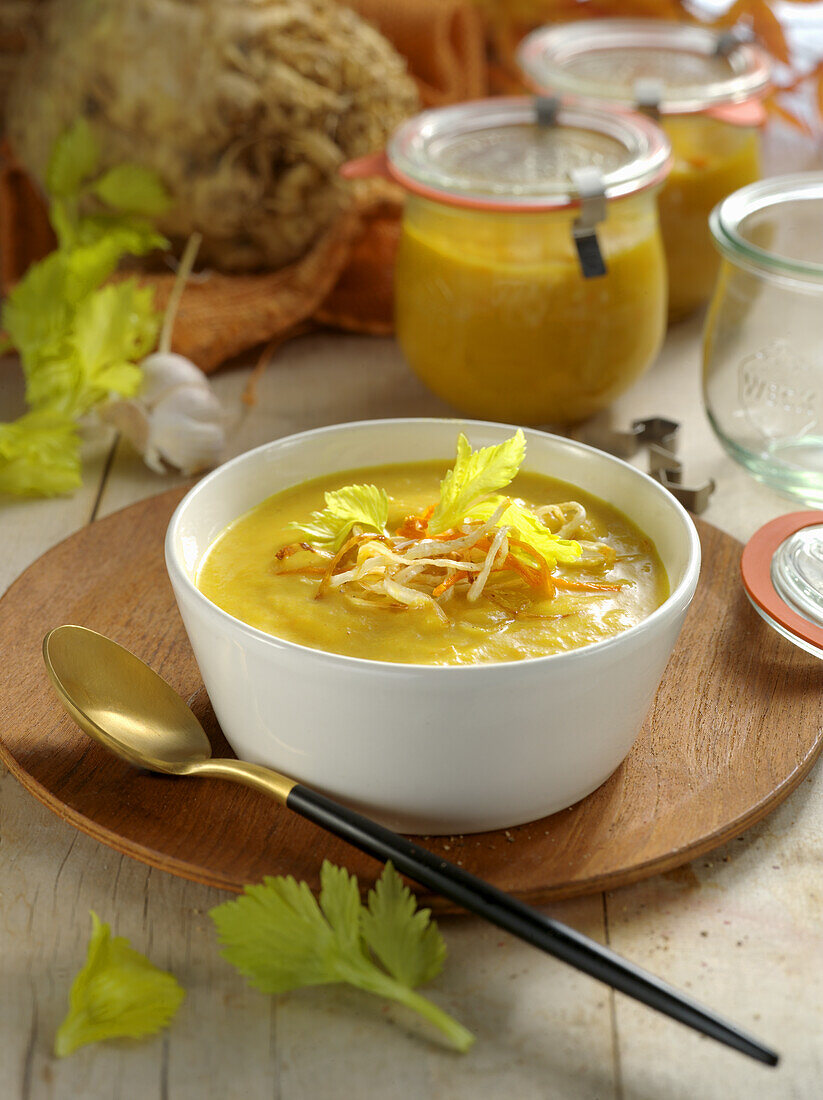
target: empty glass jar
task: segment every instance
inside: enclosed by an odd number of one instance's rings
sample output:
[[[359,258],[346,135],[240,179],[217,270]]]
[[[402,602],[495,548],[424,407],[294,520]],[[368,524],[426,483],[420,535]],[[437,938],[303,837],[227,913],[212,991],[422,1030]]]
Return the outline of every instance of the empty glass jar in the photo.
[[[736,191],[713,210],[710,221],[713,240],[723,260],[706,326],[704,345],[704,398],[711,425],[728,453],[761,481],[808,504],[823,505],[823,231],[823,173],[807,173],[764,180]]]

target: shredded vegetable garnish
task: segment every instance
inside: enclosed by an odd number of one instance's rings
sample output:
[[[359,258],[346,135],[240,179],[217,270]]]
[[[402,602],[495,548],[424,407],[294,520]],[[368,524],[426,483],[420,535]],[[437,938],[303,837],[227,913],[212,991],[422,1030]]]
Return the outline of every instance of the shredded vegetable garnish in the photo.
[[[459,598],[471,605],[484,595],[511,617],[557,618],[569,613],[532,615],[532,604],[552,599],[558,590],[595,596],[617,592],[626,581],[608,581],[606,574],[618,557],[611,546],[593,539],[584,505],[574,501],[536,507],[498,493],[515,478],[525,455],[525,439],[521,431],[506,443],[472,452],[464,435],[459,437],[456,465],[441,482],[441,498],[418,515],[407,515],[392,535],[387,531],[389,498],[373,486],[350,486],[326,495],[327,508],[304,523],[291,524],[306,537],[278,549],[272,568],[276,574],[320,576],[315,599],[334,591],[355,605],[402,611],[413,610],[433,612],[445,625],[451,622],[444,606]],[[558,572],[558,565],[574,570],[572,577]]]

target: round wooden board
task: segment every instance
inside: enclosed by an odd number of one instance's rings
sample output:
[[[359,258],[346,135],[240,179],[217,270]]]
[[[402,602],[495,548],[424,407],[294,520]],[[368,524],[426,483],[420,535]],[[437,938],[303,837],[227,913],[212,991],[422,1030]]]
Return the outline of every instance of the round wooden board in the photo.
[[[183,491],[177,489],[137,504],[85,528],[48,552],[23,573],[0,601],[0,636],[2,640],[0,757],[28,790],[73,825],[120,851],[166,871],[235,892],[268,874],[291,874],[316,888],[322,858],[347,866],[367,889],[380,869],[374,861],[250,789],[214,780],[167,778],[136,771],[88,739],[66,716],[48,684],[41,656],[43,635],[64,621],[86,625],[118,640],[159,671],[192,705],[209,733],[216,755],[231,755],[213,716],[165,574],[163,550],[165,527]],[[515,895],[535,903],[617,887],[684,863],[739,833],[765,815],[803,779],[823,746],[823,665],[772,632],[749,605],[738,576],[740,543],[698,520],[704,555],[702,576],[690,614],[643,729],[628,759],[600,789],[567,811],[508,831],[424,840],[424,844]],[[441,899],[424,896],[440,912],[448,907]]]

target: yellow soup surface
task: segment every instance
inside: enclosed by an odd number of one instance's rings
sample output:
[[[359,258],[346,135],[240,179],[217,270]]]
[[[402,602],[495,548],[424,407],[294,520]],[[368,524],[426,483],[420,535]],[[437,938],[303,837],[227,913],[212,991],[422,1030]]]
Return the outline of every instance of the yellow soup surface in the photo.
[[[669,288],[669,319],[676,320],[685,316],[707,301],[711,294],[719,267],[719,257],[712,243],[708,222],[712,208],[732,192],[758,179],[760,174],[758,133],[755,129],[738,127],[722,121],[700,116],[678,116],[663,119],[663,126],[672,143],[675,164],[659,196],[660,220],[668,268]]]
[[[652,195],[610,202],[607,219],[596,228],[607,274],[584,279],[571,233],[576,212],[508,213],[464,210],[442,206],[411,196],[407,202],[395,273],[395,310],[398,341],[411,368],[430,389],[461,412],[474,416],[519,423],[573,423],[604,409],[651,365],[659,349],[665,329],[666,292],[665,261]]]
[[[319,577],[282,572],[276,553],[296,540],[290,521],[306,521],[312,511],[323,509],[324,492],[357,482],[384,487],[390,496],[389,531],[394,531],[407,515],[420,513],[437,499],[446,463],[430,463],[360,469],[298,485],[272,496],[228,526],[210,546],[199,568],[195,583],[203,594],[229,614],[267,633],[311,648],[371,660],[432,665],[458,665],[521,660],[569,650],[613,636],[649,616],[670,594],[665,570],[651,541],[619,510],[564,482],[529,473],[519,474],[506,493],[533,506],[577,500],[587,513],[578,536],[607,544],[617,555],[605,579],[626,582],[608,592],[562,592],[530,602],[525,613],[514,614],[483,594],[474,604],[458,594],[443,605],[449,620],[446,624],[430,609],[369,607],[352,601],[335,589],[317,598]],[[560,565],[557,572],[578,579],[582,573]]]

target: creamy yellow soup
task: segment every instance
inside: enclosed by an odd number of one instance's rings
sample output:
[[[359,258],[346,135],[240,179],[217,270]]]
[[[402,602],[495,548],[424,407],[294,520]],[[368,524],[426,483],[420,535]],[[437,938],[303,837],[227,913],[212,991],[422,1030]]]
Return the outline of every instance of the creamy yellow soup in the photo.
[[[734,191],[760,178],[759,136],[756,130],[701,116],[676,116],[663,119],[662,124],[672,143],[675,164],[659,196],[660,221],[668,268],[669,296],[669,320],[682,319],[706,302],[711,295],[720,264],[719,256],[712,243],[708,220],[714,206]]]
[[[559,592],[551,598],[520,592],[523,609],[515,612],[483,594],[474,604],[458,594],[443,604],[448,623],[428,609],[368,607],[351,601],[341,591],[327,591],[317,599],[320,577],[284,571],[276,552],[300,537],[288,524],[307,520],[312,511],[323,509],[325,492],[358,482],[385,488],[391,498],[388,528],[392,533],[409,514],[420,514],[437,499],[447,463],[428,463],[360,469],[308,482],[274,495],[228,526],[209,548],[199,568],[195,583],[206,597],[233,616],[269,634],[319,650],[380,661],[434,665],[460,665],[521,660],[574,649],[615,635],[649,616],[670,594],[666,572],[652,543],[626,516],[602,501],[566,483],[534,474],[518,474],[506,494],[533,506],[576,500],[586,508],[586,520],[580,536],[613,549],[615,561],[601,579],[622,584],[607,592]],[[575,567],[558,566],[557,573],[576,579],[587,576]]]
[[[412,370],[437,395],[470,416],[527,424],[578,422],[607,407],[651,366],[660,348],[665,329],[666,289],[665,262],[655,207],[649,194],[610,203],[608,217],[596,231],[607,269],[605,276],[584,279],[571,228],[578,212],[509,213],[463,210],[412,197],[407,200],[395,271],[395,316],[398,341]]]

